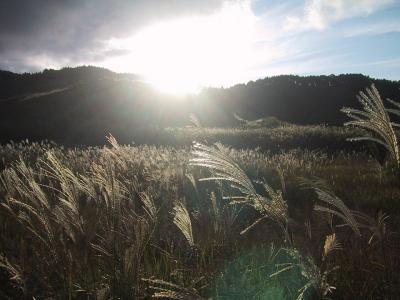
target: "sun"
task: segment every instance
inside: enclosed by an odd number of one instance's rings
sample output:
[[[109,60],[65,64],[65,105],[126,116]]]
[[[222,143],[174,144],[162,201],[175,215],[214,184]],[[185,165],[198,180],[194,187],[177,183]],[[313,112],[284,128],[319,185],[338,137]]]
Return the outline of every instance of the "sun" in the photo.
[[[223,5],[221,9],[212,14],[205,16],[191,16],[157,23],[144,28],[132,37],[124,39],[114,39],[110,41],[110,47],[125,50],[128,54],[113,62],[114,68],[127,72],[139,73],[148,82],[162,92],[177,94],[191,94],[196,93],[204,86],[223,86],[236,83],[239,77],[248,67],[249,61],[254,62],[254,58],[259,54],[255,52],[254,42],[256,34],[256,27],[257,19],[247,2],[238,2]]]

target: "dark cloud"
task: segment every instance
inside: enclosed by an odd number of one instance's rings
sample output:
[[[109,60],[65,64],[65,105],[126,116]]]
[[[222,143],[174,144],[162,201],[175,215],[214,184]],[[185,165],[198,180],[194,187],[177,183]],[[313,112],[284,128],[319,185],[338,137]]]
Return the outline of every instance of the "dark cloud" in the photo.
[[[190,14],[205,14],[217,9],[223,0],[92,0],[3,0],[0,3],[0,69],[6,69],[16,71],[33,71],[41,69],[45,65],[53,65],[57,66],[70,65],[100,61],[110,55],[121,55],[121,53],[105,48],[105,42],[112,37],[120,38],[130,36],[138,29],[154,21]]]

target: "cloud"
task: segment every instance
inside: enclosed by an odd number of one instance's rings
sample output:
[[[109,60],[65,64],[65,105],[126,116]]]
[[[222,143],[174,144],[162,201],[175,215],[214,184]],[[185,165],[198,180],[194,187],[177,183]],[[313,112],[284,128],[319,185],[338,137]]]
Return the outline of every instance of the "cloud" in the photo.
[[[270,0],[122,0],[0,0],[0,68],[18,72],[37,71],[47,68],[56,68],[86,64],[98,65],[121,71],[117,66],[125,67],[127,71],[140,73],[140,64],[145,64],[147,60],[140,58],[140,43],[136,43],[135,37],[157,24],[167,30],[167,25],[183,19],[196,19],[203,29],[203,21],[215,19],[216,26],[211,28],[215,41],[209,42],[198,32],[199,39],[183,44],[180,53],[189,53],[195,57],[173,54],[185,61],[195,61],[209,82],[219,74],[215,69],[230,70],[231,80],[220,84],[229,85],[231,81],[237,83],[271,74],[292,73],[304,73],[308,70],[339,70],[339,66],[347,66],[338,58],[333,59],[332,55],[346,51],[357,54],[347,60],[357,59],[357,63],[371,56],[369,47],[344,47],[356,36],[362,36],[365,46],[370,41],[373,46],[378,35],[388,32],[400,32],[400,23],[397,19],[400,6],[396,5],[400,0],[296,0],[288,1]],[[373,61],[379,61],[398,56],[398,43],[392,38],[382,50],[374,51]],[[212,50],[215,63],[203,63],[195,51],[184,51],[200,42],[211,47],[203,47],[205,52]],[[222,20],[220,14],[227,12],[225,7],[238,9],[227,22]],[[158,67],[164,65],[167,70],[171,61],[160,56]],[[151,49],[168,50],[161,42]],[[218,28],[224,25],[228,34],[218,34]],[[113,45],[111,41],[121,41],[123,46]],[[157,62],[146,52],[150,63]],[[192,65],[181,62],[182,67],[187,68]],[[231,43],[227,50],[223,51],[227,46],[226,37]],[[240,24],[242,31],[235,30]],[[344,20],[349,21],[336,24]]]
[[[358,26],[353,26],[353,28],[348,29],[342,34],[346,37],[351,37],[363,35],[377,35],[386,33],[391,32],[400,32],[400,20],[385,20],[383,21],[375,22],[368,24],[362,24]]]
[[[48,67],[57,67],[67,65],[73,65],[100,61],[106,57],[121,54],[107,47],[107,41],[113,38],[122,38],[130,36],[144,26],[152,22],[188,14],[207,14],[219,8],[222,4],[222,0],[173,0],[169,1],[161,0],[116,0],[112,1],[104,0],[71,0],[67,1],[57,0],[1,0],[0,5],[0,68],[16,71],[33,71]]]
[[[333,23],[343,20],[357,17],[368,16],[383,8],[395,3],[395,0],[315,0],[307,1],[301,16],[292,15],[287,17],[285,28],[287,30],[305,30],[310,29],[323,30]]]

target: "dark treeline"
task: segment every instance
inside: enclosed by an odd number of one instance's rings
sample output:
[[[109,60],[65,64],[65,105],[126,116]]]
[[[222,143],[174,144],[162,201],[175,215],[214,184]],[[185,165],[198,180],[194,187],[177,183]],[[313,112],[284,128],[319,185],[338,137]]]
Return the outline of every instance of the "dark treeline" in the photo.
[[[253,119],[274,116],[283,121],[300,124],[320,124],[339,125],[347,118],[338,110],[344,106],[357,106],[356,94],[374,82],[384,98],[400,100],[400,81],[378,80],[359,74],[302,77],[290,75],[276,76],[233,86],[229,88],[214,88],[206,89],[196,96],[177,97],[165,95],[154,90],[144,83],[136,75],[114,73],[106,69],[94,67],[78,67],[59,70],[47,70],[33,74],[17,74],[0,70],[0,142],[27,138],[33,140],[52,139],[62,143],[95,144],[104,142],[104,136],[110,132],[125,142],[137,140],[163,127],[188,125],[189,113],[195,113],[202,124],[206,126],[238,126],[237,120],[233,116],[234,112],[245,119]]]
[[[207,92],[214,101],[219,103],[230,112],[236,112],[246,119],[254,119],[266,116],[274,116],[284,121],[300,124],[318,124],[341,125],[347,118],[339,110],[344,106],[359,106],[356,95],[374,82],[383,98],[400,99],[400,82],[370,78],[361,74],[342,74],[344,75],[316,76],[307,76],[283,75],[261,79],[244,84],[237,85],[228,89],[211,89]]]

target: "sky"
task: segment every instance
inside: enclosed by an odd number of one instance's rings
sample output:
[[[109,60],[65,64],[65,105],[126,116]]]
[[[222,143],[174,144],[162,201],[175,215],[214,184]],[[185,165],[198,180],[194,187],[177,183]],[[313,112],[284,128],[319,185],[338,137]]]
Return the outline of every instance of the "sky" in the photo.
[[[105,67],[118,72],[126,72],[139,74],[160,86],[192,89],[201,86],[228,86],[237,83],[280,74],[314,75],[323,74],[362,73],[372,77],[400,80],[400,0],[294,0],[288,1],[268,0],[237,0],[231,1],[209,0],[74,0],[67,1],[49,0],[1,0],[0,5],[0,68],[16,72],[34,72],[49,68],[59,69],[66,66],[93,65]]]

